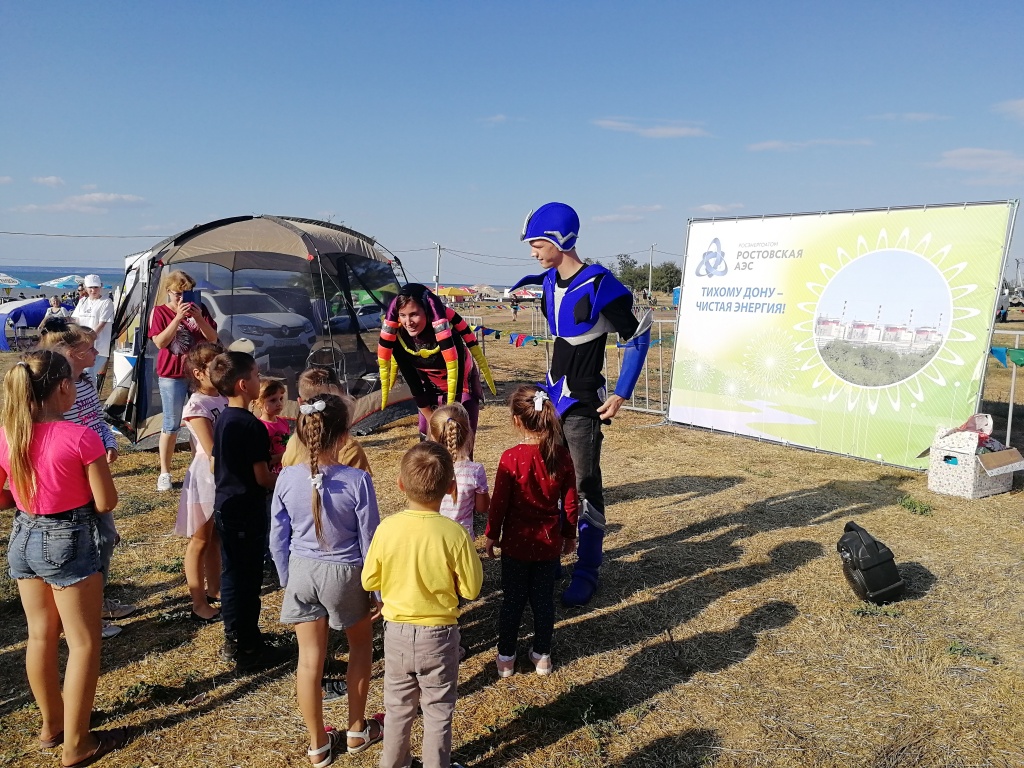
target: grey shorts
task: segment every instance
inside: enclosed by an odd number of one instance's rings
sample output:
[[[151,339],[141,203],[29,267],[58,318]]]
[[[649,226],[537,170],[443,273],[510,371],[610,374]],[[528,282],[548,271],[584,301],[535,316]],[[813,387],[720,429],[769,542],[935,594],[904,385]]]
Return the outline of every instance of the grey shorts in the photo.
[[[361,581],[361,566],[332,563],[293,555],[289,558],[288,581],[282,603],[280,623],[295,624],[328,618],[330,627],[337,630],[344,630],[360,622],[369,614],[371,606],[371,596],[363,589]]]

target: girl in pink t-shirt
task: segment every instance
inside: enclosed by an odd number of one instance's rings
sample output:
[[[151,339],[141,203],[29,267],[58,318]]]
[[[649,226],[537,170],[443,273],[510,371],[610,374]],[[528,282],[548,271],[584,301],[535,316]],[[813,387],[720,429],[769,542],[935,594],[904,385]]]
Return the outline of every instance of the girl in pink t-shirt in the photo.
[[[62,419],[75,403],[76,389],[67,359],[48,349],[25,354],[4,376],[0,444],[0,508],[17,507],[9,541],[8,563],[11,576],[16,579],[28,626],[26,671],[42,717],[39,746],[48,749],[63,744],[62,762],[71,765],[93,760],[126,744],[127,734],[123,729],[93,733],[88,729],[99,671],[103,585],[97,542],[97,513],[109,513],[118,500],[101,439],[92,429]],[[62,693],[58,654],[59,640],[62,630],[69,648]],[[2,489],[9,478],[10,490]]]
[[[485,468],[482,464],[468,459],[473,447],[474,438],[468,413],[461,404],[455,403],[440,407],[434,411],[429,422],[429,439],[444,446],[451,454],[455,467],[457,487],[456,499],[446,495],[442,502],[441,514],[463,525],[471,539],[475,539],[474,512],[487,513],[489,501],[489,490]]]
[[[269,433],[271,444],[271,468],[274,473],[279,473],[281,469],[281,460],[285,452],[287,442],[291,434],[291,423],[282,416],[287,389],[283,382],[277,379],[267,378],[261,378],[260,392],[254,403],[254,413],[262,422]]]
[[[186,579],[192,602],[192,620],[204,623],[219,620],[220,612],[209,604],[219,598],[221,567],[220,544],[213,518],[216,487],[211,467],[214,427],[217,419],[227,405],[227,399],[212,385],[207,371],[209,363],[223,350],[219,345],[203,342],[193,348],[188,354],[192,377],[198,386],[184,407],[182,418],[191,432],[194,458],[185,476],[175,527],[175,534],[189,537],[184,563]]]

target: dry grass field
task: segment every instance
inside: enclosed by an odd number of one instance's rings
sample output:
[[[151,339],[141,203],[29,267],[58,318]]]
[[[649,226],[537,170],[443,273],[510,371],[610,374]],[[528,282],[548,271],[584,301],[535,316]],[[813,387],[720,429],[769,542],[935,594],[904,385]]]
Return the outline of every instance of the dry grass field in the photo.
[[[546,679],[523,673],[498,681],[493,665],[499,565],[486,560],[483,595],[466,608],[462,626],[472,653],[463,664],[455,723],[455,758],[467,765],[522,767],[815,766],[1024,766],[1024,497],[1020,475],[1012,494],[971,502],[930,494],[923,474],[660,423],[658,415],[624,412],[605,433],[603,466],[610,524],[601,590],[585,610],[558,609],[554,675]],[[181,564],[185,542],[171,534],[178,494],[156,494],[156,454],[126,452],[113,468],[122,501],[115,513],[123,540],[114,557],[111,596],[141,605],[120,636],[105,642],[97,702],[105,726],[131,726],[133,742],[101,761],[112,768],[200,766],[306,766],[304,730],[294,703],[294,665],[238,678],[217,658],[223,630],[190,624]],[[56,766],[58,754],[35,749],[38,720],[23,671],[25,628],[13,581],[2,579],[0,592],[0,765]],[[858,602],[843,580],[835,545],[847,520],[856,520],[892,548],[909,587],[905,600],[881,608]],[[402,507],[395,483],[398,458],[417,441],[414,420],[408,418],[362,439],[371,461],[383,515]],[[487,354],[501,387],[538,378],[544,364],[543,347],[513,349],[503,339],[487,343]],[[493,399],[482,411],[476,456],[492,473],[501,452],[515,442],[501,399]],[[984,399],[1005,411],[1008,375],[992,364]],[[263,628],[289,638],[277,619],[281,592],[264,593]],[[380,710],[382,665],[379,633],[369,711]],[[378,748],[339,760],[339,765],[375,766]],[[329,722],[345,722],[344,700],[327,706]],[[483,311],[487,324],[511,330],[510,318]],[[345,644],[339,639],[333,674],[344,670]],[[180,483],[190,457],[177,454],[174,475]],[[528,624],[520,648],[528,648]]]

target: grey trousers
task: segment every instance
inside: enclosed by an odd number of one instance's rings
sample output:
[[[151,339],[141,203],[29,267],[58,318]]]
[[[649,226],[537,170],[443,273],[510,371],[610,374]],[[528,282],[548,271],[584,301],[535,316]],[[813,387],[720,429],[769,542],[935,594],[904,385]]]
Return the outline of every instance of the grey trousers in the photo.
[[[603,531],[606,525],[602,475],[600,463],[603,437],[600,421],[590,417],[570,414],[564,418],[562,423],[565,442],[574,464],[580,501],[580,522],[588,522]]]
[[[410,747],[411,728],[419,705],[423,715],[422,765],[426,768],[449,768],[451,759],[452,719],[457,698],[460,633],[458,625],[427,626],[387,621],[384,634],[385,667],[384,682],[384,701],[386,716],[382,754],[379,763],[380,768],[409,768],[412,758]]]

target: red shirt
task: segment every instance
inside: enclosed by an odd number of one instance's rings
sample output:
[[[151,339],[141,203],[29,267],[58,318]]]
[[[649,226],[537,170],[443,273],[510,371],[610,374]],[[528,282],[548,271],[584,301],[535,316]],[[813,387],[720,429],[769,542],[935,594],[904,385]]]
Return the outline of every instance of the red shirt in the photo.
[[[560,557],[563,539],[576,537],[579,504],[575,472],[569,452],[564,447],[558,446],[558,464],[554,477],[548,473],[538,445],[521,444],[503,452],[497,470],[485,534],[490,539],[498,540],[502,554],[519,560],[534,561],[556,560]]]
[[[162,378],[187,378],[191,372],[188,369],[188,352],[199,343],[206,340],[199,328],[198,324],[193,318],[184,318],[178,326],[175,336],[169,345],[158,351],[156,368],[158,376]],[[159,305],[154,308],[148,334],[152,338],[162,332],[171,324],[177,312],[166,305]],[[216,330],[216,324],[204,306],[201,307],[202,316]]]

